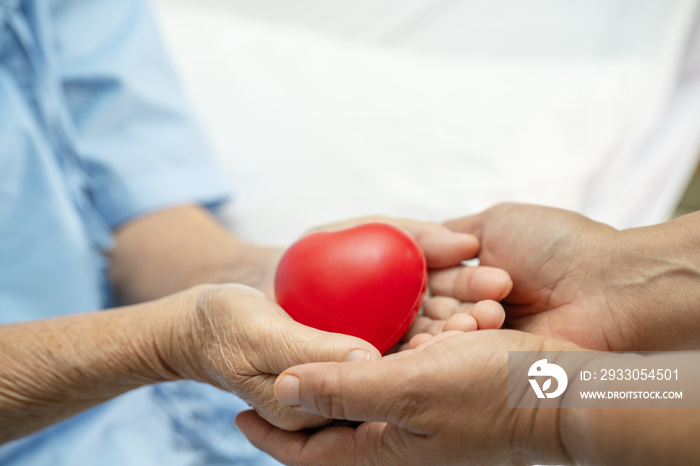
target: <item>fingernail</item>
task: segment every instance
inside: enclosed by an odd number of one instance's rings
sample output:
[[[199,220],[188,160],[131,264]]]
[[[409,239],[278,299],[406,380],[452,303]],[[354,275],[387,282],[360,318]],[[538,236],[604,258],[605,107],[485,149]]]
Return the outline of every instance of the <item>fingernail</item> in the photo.
[[[279,379],[275,386],[275,394],[279,402],[288,406],[300,406],[299,383],[299,378],[293,375],[288,374],[284,374],[281,379]]]
[[[369,352],[364,350],[358,349],[356,349],[349,353],[346,360],[351,361],[370,360],[371,356]]]

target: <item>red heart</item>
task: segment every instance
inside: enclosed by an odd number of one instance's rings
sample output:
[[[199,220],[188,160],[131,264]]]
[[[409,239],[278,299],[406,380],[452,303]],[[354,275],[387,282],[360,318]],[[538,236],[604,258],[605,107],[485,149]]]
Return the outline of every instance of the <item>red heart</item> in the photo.
[[[276,270],[275,289],[277,301],[296,321],[321,330],[352,335],[368,341],[384,353],[396,344],[408,329],[420,308],[427,283],[426,259],[419,245],[401,229],[387,223],[369,223],[342,230],[317,232],[301,238],[284,253]]]

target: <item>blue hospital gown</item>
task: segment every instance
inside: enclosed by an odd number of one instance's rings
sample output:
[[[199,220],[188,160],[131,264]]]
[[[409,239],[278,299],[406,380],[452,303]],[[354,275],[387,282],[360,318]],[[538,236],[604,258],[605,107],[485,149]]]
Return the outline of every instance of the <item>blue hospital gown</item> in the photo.
[[[195,202],[212,206],[227,197],[228,185],[215,163],[199,128],[194,123],[160,41],[148,3],[140,0],[0,0],[0,323],[8,323],[97,310],[113,305],[104,253],[112,246],[112,229],[131,218],[169,206]],[[232,395],[195,382],[176,382],[149,386],[131,392],[34,435],[0,446],[0,465],[112,465],[265,464],[274,462],[247,443],[232,424],[233,416],[246,405]]]

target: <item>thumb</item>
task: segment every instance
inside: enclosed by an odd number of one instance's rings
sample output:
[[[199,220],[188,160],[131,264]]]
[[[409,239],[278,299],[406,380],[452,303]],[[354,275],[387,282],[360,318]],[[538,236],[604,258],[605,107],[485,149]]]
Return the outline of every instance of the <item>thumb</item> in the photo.
[[[275,394],[280,403],[329,418],[356,421],[386,421],[400,426],[418,405],[422,405],[420,385],[413,377],[418,374],[411,356],[402,358],[340,363],[317,363],[291,367],[279,376],[275,383]]]
[[[525,216],[529,218],[535,215],[543,209],[550,209],[532,205],[506,202],[495,205],[479,213],[444,222],[443,225],[453,231],[461,233],[473,234],[482,242],[484,238],[484,231],[487,226],[499,221],[510,219],[515,216],[521,218]]]
[[[489,211],[485,211],[480,213],[446,221],[442,224],[454,232],[465,233],[475,235],[480,241],[483,237],[483,228]]]
[[[277,375],[291,366],[313,362],[366,360],[381,358],[381,353],[370,343],[359,338],[343,334],[326,332],[309,327],[295,321],[276,303],[259,291],[245,287],[238,287],[235,297],[238,311],[232,323],[239,333],[237,339],[239,353],[244,355],[248,362],[258,372]],[[231,285],[226,289],[234,289]]]
[[[287,317],[281,317],[276,320],[275,328],[270,333],[274,342],[271,348],[272,354],[260,361],[259,369],[271,374],[279,374],[289,367],[314,362],[335,362],[380,359],[382,354],[372,345],[366,341],[356,337],[337,333],[332,333],[319,330],[301,324]]]
[[[463,261],[473,258],[479,252],[479,242],[476,236],[450,230],[443,225],[434,223],[406,220],[397,220],[393,223],[408,233],[419,245],[424,252],[428,267],[441,269],[458,265]]]
[[[400,228],[415,240],[423,250],[429,268],[444,268],[454,266],[475,256],[479,248],[479,241],[474,237],[457,231],[453,231],[440,224],[415,220],[384,217],[365,217],[335,223],[313,229],[311,232],[325,230],[336,230],[350,227],[365,223],[374,222],[387,223]]]

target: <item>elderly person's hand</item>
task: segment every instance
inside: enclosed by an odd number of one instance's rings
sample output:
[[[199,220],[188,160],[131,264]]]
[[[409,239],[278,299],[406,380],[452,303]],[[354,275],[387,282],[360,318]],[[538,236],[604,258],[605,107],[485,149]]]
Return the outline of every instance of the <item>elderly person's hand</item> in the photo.
[[[293,321],[278,305],[259,291],[240,285],[221,285],[203,289],[198,294],[194,310],[187,309],[182,318],[186,330],[181,339],[177,339],[168,346],[167,358],[170,366],[183,378],[205,382],[236,394],[252,406],[263,417],[278,426],[288,430],[295,430],[306,427],[322,425],[328,422],[326,418],[293,410],[277,402],[273,389],[275,378],[290,366],[306,362],[360,360],[379,358],[380,354],[372,345],[358,338],[316,330]]]
[[[159,300],[114,310],[74,315],[18,324],[0,326],[0,443],[23,436],[125,392],[147,384],[170,380],[189,379],[208,383],[237,394],[253,406],[262,417],[287,430],[325,424],[327,419],[318,415],[299,412],[276,402],[273,389],[275,378],[286,368],[300,363],[380,358],[379,352],[367,342],[350,336],[322,332],[302,325],[289,318],[283,310],[261,292],[241,285],[202,285]]]
[[[530,461],[553,461],[559,464],[570,461],[559,440],[556,410],[512,409],[508,407],[508,350],[556,350],[577,349],[573,344],[508,330],[488,330],[468,333],[446,332],[414,348],[377,361],[308,364],[289,368],[277,379],[276,392],[281,402],[303,412],[341,419],[365,421],[356,428],[334,427],[316,433],[283,431],[272,426],[251,411],[241,413],[236,420],[238,426],[254,445],[286,464],[333,465],[391,465],[506,464]]]

